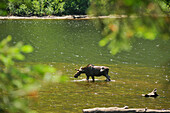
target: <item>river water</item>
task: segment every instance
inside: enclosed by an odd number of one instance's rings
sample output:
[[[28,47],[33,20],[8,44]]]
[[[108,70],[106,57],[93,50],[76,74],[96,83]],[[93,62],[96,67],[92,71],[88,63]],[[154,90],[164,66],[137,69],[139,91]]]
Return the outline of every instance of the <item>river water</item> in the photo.
[[[47,86],[43,86],[39,93],[39,96],[35,103],[30,105],[31,107],[39,112],[50,113],[71,113],[82,112],[82,109],[97,107],[121,107],[128,106],[132,108],[136,107],[138,108],[165,109],[170,109],[170,59],[170,40],[166,41],[159,38],[153,41],[138,39],[132,44],[132,50],[128,52],[122,52],[114,56],[110,54],[110,51],[105,47],[99,47],[99,42],[102,38],[100,30],[96,29],[94,24],[96,20],[0,20],[0,40],[10,35],[13,37],[12,44],[14,44],[19,41],[22,41],[26,44],[31,44],[34,48],[34,52],[26,56],[26,60],[18,64],[22,66],[25,63],[32,64],[43,63],[54,67],[69,78],[68,82],[51,84]],[[88,82],[84,81],[86,75],[82,75],[77,79],[73,78],[75,71],[74,69],[81,66],[85,66],[90,63],[96,65],[101,65],[108,66],[110,69],[109,74],[112,80],[111,82],[105,82],[105,77],[99,77],[96,82]],[[151,92],[156,87],[160,96],[156,98],[145,98],[140,95]]]

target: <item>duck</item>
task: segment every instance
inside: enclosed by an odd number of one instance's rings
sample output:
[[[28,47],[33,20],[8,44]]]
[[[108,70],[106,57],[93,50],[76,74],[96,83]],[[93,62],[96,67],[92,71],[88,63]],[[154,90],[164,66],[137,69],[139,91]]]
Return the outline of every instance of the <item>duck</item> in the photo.
[[[157,88],[156,88],[150,93],[146,94],[142,94],[142,96],[147,97],[155,97],[159,96],[157,93]]]

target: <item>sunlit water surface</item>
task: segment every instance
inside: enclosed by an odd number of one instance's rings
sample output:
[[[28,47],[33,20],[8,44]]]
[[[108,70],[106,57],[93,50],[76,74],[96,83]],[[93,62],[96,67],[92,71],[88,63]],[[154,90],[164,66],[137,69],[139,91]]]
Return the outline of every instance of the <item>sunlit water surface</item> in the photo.
[[[26,44],[31,44],[34,48],[34,52],[26,56],[26,61],[18,63],[18,65],[31,64],[36,64],[43,63],[52,66],[61,71],[63,75],[65,75],[70,79],[65,83],[61,83],[51,84],[47,86],[43,85],[34,104],[30,101],[31,108],[37,110],[38,112],[51,113],[65,113],[63,112],[71,113],[82,112],[82,109],[86,108],[101,107],[112,107],[116,106],[119,107],[128,106],[131,108],[146,108],[144,107],[155,109],[170,109],[170,84],[169,80],[170,70],[170,41],[164,41],[159,38],[153,41],[150,41],[141,39],[137,39],[133,46],[132,50],[128,52],[123,52],[113,56],[106,47],[99,47],[98,43],[101,39],[100,31],[96,29],[92,20],[0,20],[0,40],[10,35],[13,37],[12,45],[22,40]],[[105,82],[105,77],[98,77],[95,83],[83,81],[86,77],[85,75],[81,75],[78,79],[73,78],[75,71],[74,69],[81,66],[85,66],[90,63],[96,65],[104,65],[110,68],[109,74],[112,80],[111,82]],[[160,96],[156,98],[145,98],[140,95],[151,92],[156,87]]]

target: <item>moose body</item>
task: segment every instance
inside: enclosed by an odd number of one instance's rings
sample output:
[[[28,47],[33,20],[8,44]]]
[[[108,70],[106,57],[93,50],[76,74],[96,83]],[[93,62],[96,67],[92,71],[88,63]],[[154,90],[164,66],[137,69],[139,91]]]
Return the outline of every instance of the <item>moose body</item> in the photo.
[[[94,77],[97,76],[102,76],[102,75],[106,77],[106,81],[110,81],[110,76],[108,75],[109,69],[108,67],[102,66],[95,66],[91,64],[90,64],[85,67],[81,67],[80,69],[76,69],[77,71],[77,72],[74,76],[75,78],[79,78],[77,77],[81,75],[79,74],[85,73],[87,77],[87,81],[89,81],[89,77],[91,77],[94,83],[95,79]]]

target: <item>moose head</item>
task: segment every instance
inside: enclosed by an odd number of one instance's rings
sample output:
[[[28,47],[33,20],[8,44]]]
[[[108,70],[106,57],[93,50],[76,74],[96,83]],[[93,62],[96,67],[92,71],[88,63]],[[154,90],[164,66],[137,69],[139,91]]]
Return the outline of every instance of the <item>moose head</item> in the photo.
[[[81,67],[79,68],[81,69],[74,69],[77,70],[76,74],[73,76],[76,78],[78,78],[78,75],[79,77],[81,73],[85,73],[85,68]]]
[[[84,67],[80,67],[80,69],[74,69],[77,70],[76,74],[73,76],[76,78],[78,78],[78,75],[79,77],[81,73],[86,73],[86,72],[88,69],[89,67],[90,69],[95,65],[89,64],[88,65]]]

